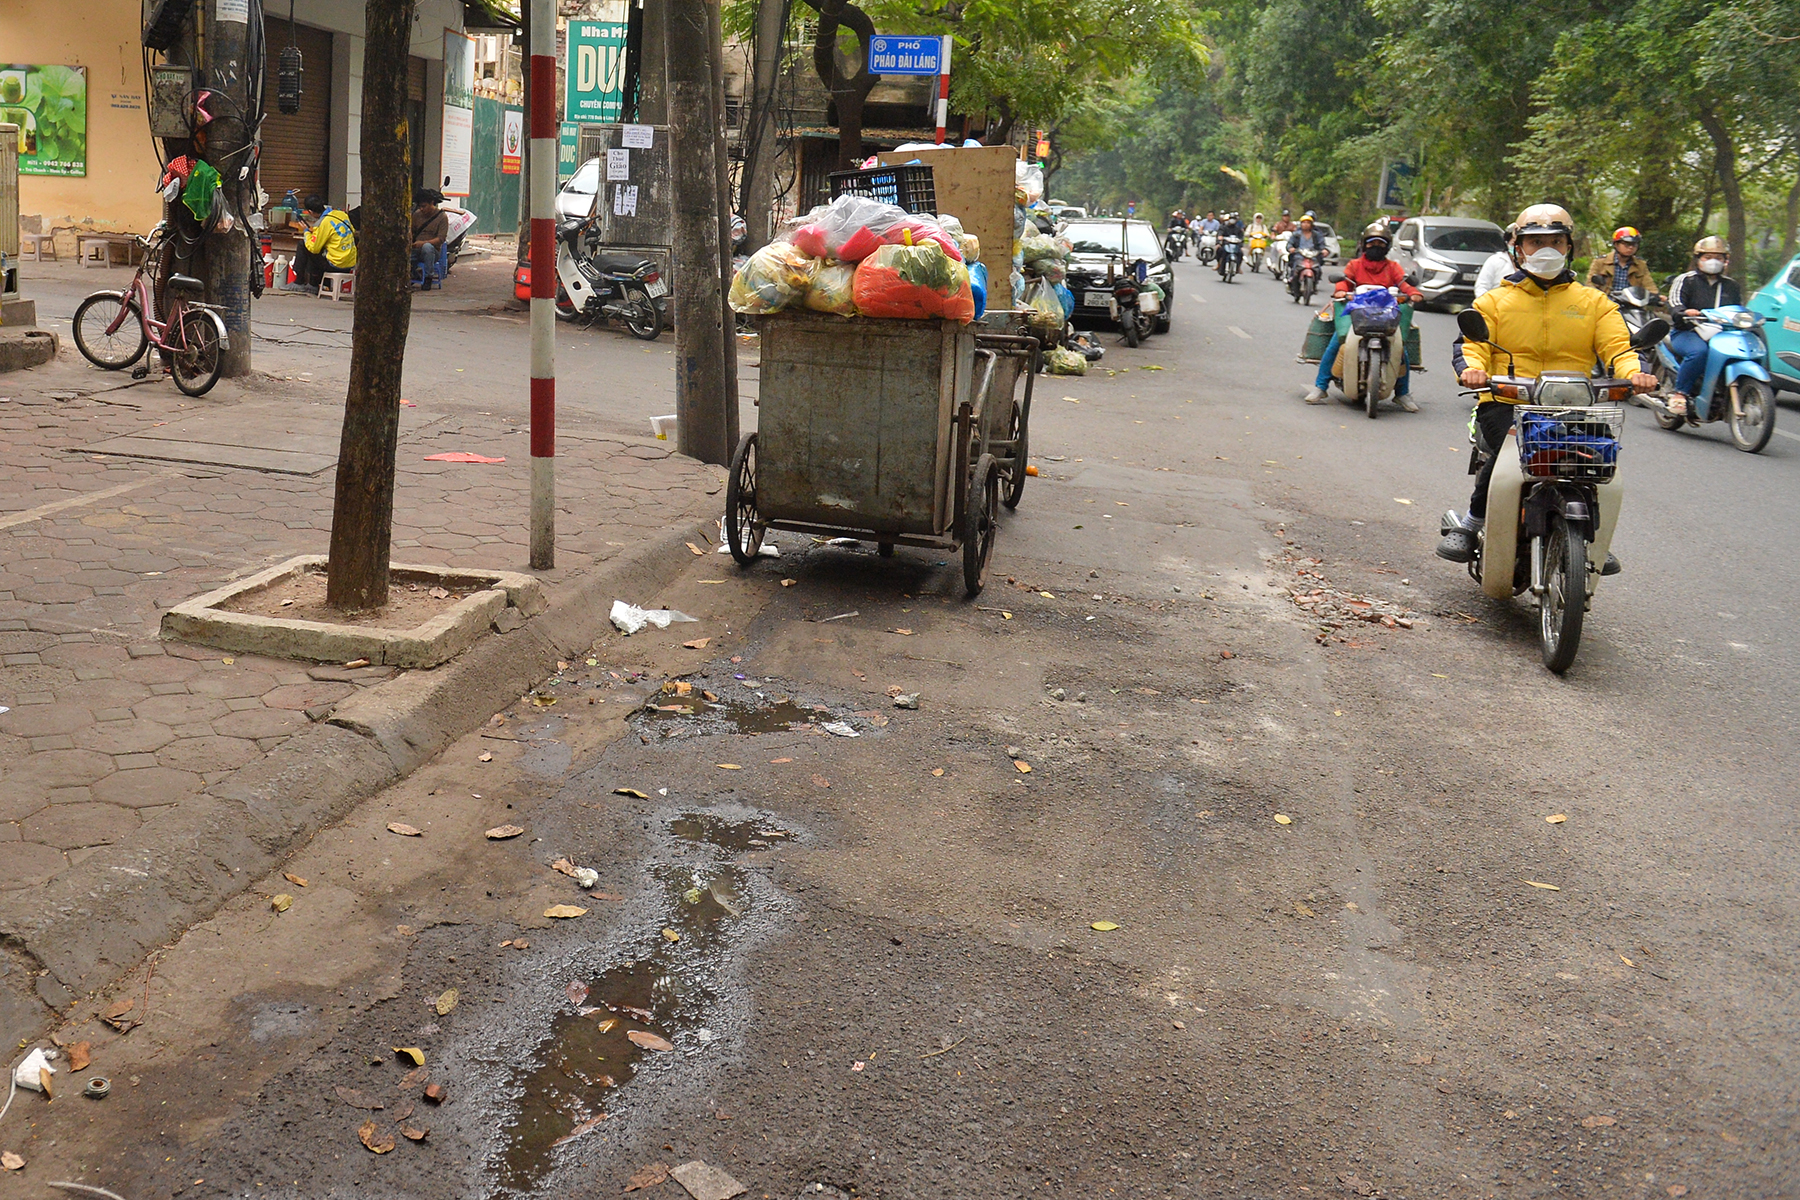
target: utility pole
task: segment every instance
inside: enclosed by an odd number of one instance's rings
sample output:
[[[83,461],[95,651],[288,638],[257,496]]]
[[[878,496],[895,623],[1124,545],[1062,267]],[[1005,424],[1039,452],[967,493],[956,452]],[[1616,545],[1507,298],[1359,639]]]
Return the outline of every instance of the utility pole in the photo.
[[[725,379],[727,326],[720,250],[730,233],[721,230],[720,164],[723,112],[715,108],[714,59],[723,53],[717,42],[717,0],[666,0],[667,108],[672,139],[674,296],[676,331],[676,395],[680,452],[705,462],[727,466],[736,448],[738,422],[734,380]]]
[[[714,2],[707,5],[709,17],[708,51],[712,83],[711,105],[715,135],[713,150],[717,166],[718,190],[719,250],[714,275],[720,281],[718,307],[720,316],[721,392],[720,406],[725,417],[723,464],[728,464],[734,456],[739,434],[739,412],[735,314],[730,307],[725,280],[729,279],[732,260],[732,192],[726,131],[723,56],[722,2]]]
[[[530,305],[530,474],[529,563],[534,570],[547,570],[555,565],[555,331],[556,257],[554,237],[558,123],[556,117],[555,0],[526,0],[531,11],[529,42],[530,200],[531,204],[530,247],[532,289]]]
[[[776,156],[776,94],[784,53],[786,0],[758,0],[749,120],[744,128],[743,191],[749,250],[759,249],[771,240]]]
[[[221,375],[238,378],[251,371],[250,292],[250,231],[246,217],[255,207],[250,191],[252,181],[244,171],[249,159],[251,141],[257,131],[251,125],[263,98],[250,92],[251,77],[261,78],[262,64],[252,62],[249,32],[253,11],[259,27],[261,0],[217,1],[204,5],[209,21],[202,89],[218,94],[205,102],[213,118],[196,132],[198,155],[220,173],[223,195],[236,224],[229,232],[216,231],[205,235],[200,249],[200,269],[207,300],[221,306],[229,344],[221,353]]]
[[[360,146],[363,190],[349,379],[337,472],[328,566],[327,605],[354,610],[385,607],[388,598],[399,401],[411,303],[411,170],[408,128],[408,60],[416,0],[367,0]]]

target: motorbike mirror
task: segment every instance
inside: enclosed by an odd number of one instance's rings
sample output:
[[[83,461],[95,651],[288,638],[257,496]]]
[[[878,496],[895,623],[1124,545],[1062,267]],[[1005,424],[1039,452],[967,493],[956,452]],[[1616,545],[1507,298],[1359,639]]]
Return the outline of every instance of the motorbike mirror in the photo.
[[[1417,287],[1419,282],[1418,276],[1416,272],[1408,272],[1404,277],[1404,281],[1410,286]]]
[[[1631,336],[1631,345],[1637,349],[1644,349],[1655,345],[1668,335],[1671,329],[1670,321],[1659,317],[1647,322]]]
[[[1635,306],[1642,307],[1647,305],[1649,297],[1645,289],[1640,285],[1628,287],[1623,293]]]
[[[1341,273],[1332,273],[1328,278],[1331,283],[1335,284],[1344,282],[1346,277]]]
[[[1481,313],[1471,308],[1463,310],[1457,314],[1457,321],[1460,332],[1466,340],[1485,343],[1489,341],[1490,331],[1485,318]]]

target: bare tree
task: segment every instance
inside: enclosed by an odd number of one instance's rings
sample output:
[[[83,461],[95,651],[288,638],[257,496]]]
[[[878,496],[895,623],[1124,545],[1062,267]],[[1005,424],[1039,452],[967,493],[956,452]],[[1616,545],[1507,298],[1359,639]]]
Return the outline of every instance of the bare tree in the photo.
[[[864,102],[877,81],[869,69],[869,43],[875,32],[873,24],[865,13],[847,0],[806,0],[819,14],[814,50],[814,67],[820,81],[830,94],[837,110],[839,137],[839,169],[852,170],[862,157],[862,118]],[[838,53],[839,29],[852,33],[857,43],[854,59],[848,62]]]

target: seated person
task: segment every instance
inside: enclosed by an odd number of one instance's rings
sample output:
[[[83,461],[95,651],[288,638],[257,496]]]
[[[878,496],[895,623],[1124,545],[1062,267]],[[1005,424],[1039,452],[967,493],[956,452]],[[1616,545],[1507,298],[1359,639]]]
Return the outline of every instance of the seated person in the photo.
[[[413,281],[423,290],[429,290],[435,279],[441,289],[445,254],[444,249],[448,235],[449,217],[441,210],[438,195],[427,192],[420,195],[412,215],[411,254],[413,269]]]
[[[357,261],[355,233],[348,215],[339,209],[328,209],[321,197],[314,195],[304,200],[301,217],[306,229],[302,244],[296,251],[294,266],[298,290],[317,291],[325,272],[353,272]]]

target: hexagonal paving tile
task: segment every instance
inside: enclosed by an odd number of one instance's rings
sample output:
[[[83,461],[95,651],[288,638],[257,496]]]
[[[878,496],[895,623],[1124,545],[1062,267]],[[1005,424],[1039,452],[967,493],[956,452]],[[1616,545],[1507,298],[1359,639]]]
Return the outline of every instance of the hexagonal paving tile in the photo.
[[[159,766],[118,771],[92,786],[91,793],[93,800],[134,808],[144,808],[178,803],[198,793],[203,785],[200,776],[190,772]]]
[[[61,851],[41,844],[21,841],[0,843],[0,889],[15,889],[43,883],[66,868],[67,860]]]
[[[173,726],[209,721],[224,715],[229,710],[222,702],[213,698],[183,694],[171,694],[152,697],[131,706],[135,716]]]
[[[174,736],[169,727],[158,722],[138,718],[133,720],[102,722],[81,731],[74,736],[77,746],[110,754],[151,753],[172,741]]]
[[[271,708],[301,710],[328,703],[333,703],[352,693],[356,689],[348,683],[315,682],[303,684],[287,685],[274,689],[262,697],[264,704]]]
[[[273,678],[262,673],[225,669],[217,671],[209,671],[189,681],[187,687],[192,694],[208,696],[221,699],[257,697],[274,688],[276,684]]]
[[[135,659],[118,667],[117,672],[122,678],[145,684],[173,682],[185,682],[200,673],[201,667],[196,663],[182,658],[165,655],[153,655]]]
[[[53,804],[19,823],[23,840],[68,850],[83,847],[114,844],[126,837],[141,824],[141,816],[131,809],[104,803]]]
[[[253,741],[238,738],[211,736],[176,740],[157,752],[158,763],[162,766],[197,772],[212,772],[234,769],[258,754]]]
[[[86,708],[78,705],[57,703],[22,706],[0,715],[0,731],[28,738],[72,733],[93,723],[92,713]]]
[[[305,727],[309,723],[301,712],[284,709],[259,708],[234,712],[211,723],[217,733],[226,737],[260,739],[290,735]]]
[[[87,785],[111,773],[113,766],[109,755],[85,749],[62,749],[35,752],[6,774],[2,790],[30,785],[46,788]]]

